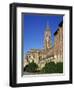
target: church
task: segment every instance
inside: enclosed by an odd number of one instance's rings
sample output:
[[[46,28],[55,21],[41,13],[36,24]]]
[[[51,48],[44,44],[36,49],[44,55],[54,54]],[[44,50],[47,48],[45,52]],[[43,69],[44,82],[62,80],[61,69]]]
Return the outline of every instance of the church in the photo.
[[[50,62],[54,62],[55,64],[59,62],[63,62],[63,20],[58,26],[58,28],[54,34],[54,45],[52,46],[51,31],[48,24],[47,23],[46,28],[44,34],[44,45],[43,49],[32,49],[29,51],[27,53],[24,59],[24,67],[33,61],[34,61],[34,64],[35,62],[38,66],[40,70],[41,69],[45,66],[46,63]]]

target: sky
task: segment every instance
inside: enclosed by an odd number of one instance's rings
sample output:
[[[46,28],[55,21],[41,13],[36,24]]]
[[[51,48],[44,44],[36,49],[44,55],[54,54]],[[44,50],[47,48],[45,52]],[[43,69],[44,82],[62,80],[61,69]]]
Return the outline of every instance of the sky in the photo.
[[[49,29],[50,27],[51,33],[52,45],[54,45],[54,34],[55,32],[58,28],[59,23],[62,21],[63,21],[63,15],[43,15],[28,13],[30,14],[23,14],[22,17],[23,17],[22,20],[23,24],[22,22],[23,26],[22,24],[23,28],[23,49],[24,53],[28,53],[26,52],[31,50],[29,49],[40,49],[44,48],[44,33],[46,29],[46,27],[48,22]]]

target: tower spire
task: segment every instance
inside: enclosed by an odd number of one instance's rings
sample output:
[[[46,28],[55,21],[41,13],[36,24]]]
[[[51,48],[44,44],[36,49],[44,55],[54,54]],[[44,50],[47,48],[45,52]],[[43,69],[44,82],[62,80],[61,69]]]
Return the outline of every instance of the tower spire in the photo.
[[[49,22],[47,20],[46,27],[46,31],[50,31],[49,24]]]
[[[51,48],[52,44],[51,46],[51,31],[49,27],[48,20],[46,24],[46,29],[44,35],[44,45],[45,49],[47,49]]]

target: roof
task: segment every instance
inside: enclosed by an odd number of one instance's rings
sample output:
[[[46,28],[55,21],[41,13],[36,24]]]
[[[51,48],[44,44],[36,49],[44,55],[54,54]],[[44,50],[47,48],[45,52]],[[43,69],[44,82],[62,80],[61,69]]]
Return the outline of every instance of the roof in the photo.
[[[54,34],[55,36],[57,34],[59,29],[58,28]]]
[[[59,25],[59,27],[61,27],[63,26],[63,21],[61,21]],[[59,28],[58,28],[54,34],[55,36],[58,32]]]
[[[61,24],[60,22],[59,27],[62,27],[63,25],[63,21],[61,21]]]

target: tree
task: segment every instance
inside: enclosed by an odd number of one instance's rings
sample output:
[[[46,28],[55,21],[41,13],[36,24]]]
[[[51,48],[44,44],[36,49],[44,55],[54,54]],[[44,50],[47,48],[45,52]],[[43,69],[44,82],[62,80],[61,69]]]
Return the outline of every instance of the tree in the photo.
[[[45,65],[46,66],[42,68],[41,72],[44,73],[63,73],[63,64],[64,63],[60,62],[56,64],[53,62],[48,62],[50,63],[46,63]]]
[[[63,64],[64,63],[60,62],[58,63],[57,64],[57,72],[59,73],[63,73]]]
[[[25,71],[30,72],[36,72],[36,71],[38,67],[39,66],[35,63],[34,62],[33,60],[32,62],[28,64],[28,65],[25,69]]]
[[[48,62],[50,63],[46,63],[45,66],[41,71],[41,72],[46,73],[56,73],[57,69],[56,71],[57,67],[56,69],[56,64],[53,62]]]

